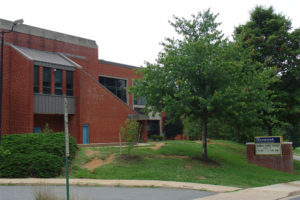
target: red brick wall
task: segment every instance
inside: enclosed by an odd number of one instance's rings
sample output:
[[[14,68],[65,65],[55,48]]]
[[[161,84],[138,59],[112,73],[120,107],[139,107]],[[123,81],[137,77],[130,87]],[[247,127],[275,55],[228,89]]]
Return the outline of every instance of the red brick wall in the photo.
[[[80,124],[80,131],[82,136],[82,126],[84,124],[88,124],[89,126],[90,143],[119,142],[119,131],[124,122],[127,118],[129,114],[136,114],[128,106],[115,96],[109,91],[98,83],[98,80],[94,79],[91,75],[87,74],[86,72],[80,71]],[[81,138],[80,142],[82,142],[82,137]]]
[[[108,64],[101,63],[97,62],[99,63],[94,63],[88,66],[88,68],[87,72],[90,74],[97,80],[100,75],[125,79],[127,80],[127,84],[128,86],[132,86],[132,79],[139,79],[139,77],[138,77],[133,69],[119,66]],[[130,93],[128,100],[129,98],[129,105],[131,109],[133,107],[132,103],[133,101],[132,96]]]
[[[55,132],[64,132],[64,115],[56,115],[38,114],[34,114],[34,127],[41,127],[42,131],[45,127],[46,123],[48,123],[50,129],[51,129]]]
[[[3,91],[2,100],[2,119],[1,117],[2,123],[2,134],[5,133],[9,133],[9,121],[10,117],[9,113],[10,103],[10,83],[9,85],[10,77],[10,71],[8,66],[10,65],[10,48],[6,46],[4,46],[4,59],[3,78],[3,88],[2,93]],[[1,50],[0,48],[0,52],[1,54]]]
[[[9,42],[15,45],[44,51],[57,52],[67,53],[76,55],[85,56],[87,61],[91,62],[95,62],[94,63],[98,62],[98,49],[86,47],[60,41],[56,40],[53,40],[37,36],[29,35],[21,33],[15,32],[11,32],[13,33],[6,34],[5,37],[5,41]]]
[[[26,34],[13,32],[13,33],[6,34],[5,41],[15,45],[45,51],[68,53],[75,55],[83,56],[86,58],[80,58],[68,57],[83,67],[86,72],[76,69],[74,76],[74,95],[76,98],[76,115],[69,115],[69,122],[70,134],[76,138],[79,143],[82,143],[82,124],[89,124],[90,132],[90,143],[103,142],[119,142],[119,129],[129,114],[136,114],[132,109],[132,96],[129,94],[129,105],[125,104],[98,83],[98,76],[102,75],[128,79],[128,86],[132,86],[132,78],[139,78],[132,69],[108,64],[99,63],[98,58],[98,49],[91,48]],[[63,124],[62,115],[34,115],[33,110],[33,63],[10,47],[6,46],[5,49],[4,81],[3,100],[3,133],[20,133],[33,132],[33,126],[39,126],[43,127],[47,121],[51,128],[56,131],[63,131]],[[42,69],[40,66],[40,80],[42,80]],[[42,81],[40,81],[40,92],[42,92]],[[54,92],[54,86],[51,91]],[[65,94],[65,87],[63,91]]]
[[[76,139],[77,143],[82,143],[82,135],[81,131],[82,131],[80,119],[81,114],[81,110],[80,107],[81,103],[80,84],[81,86],[80,79],[80,69],[76,69],[74,72],[73,77],[73,95],[75,96],[76,100],[76,114],[74,115],[69,115],[69,131],[72,136]]]
[[[147,142],[148,141],[147,128],[147,121],[143,120],[144,121],[137,121],[140,123],[141,127],[140,138],[143,142]]]
[[[290,143],[283,143],[282,146],[282,155],[280,156],[259,155],[255,155],[255,144],[251,143],[247,143],[247,159],[249,163],[255,164],[264,167],[290,173],[294,173],[293,162],[293,151],[292,144]]]
[[[33,131],[33,63],[25,58],[15,50],[11,48],[10,49],[6,48],[5,54],[9,53],[9,58],[5,59],[10,61],[10,63],[6,63],[4,73],[5,78],[4,83],[4,100],[3,104],[4,112],[10,114],[2,116],[6,119],[9,119],[9,126],[4,133],[27,133]],[[5,72],[9,71],[9,73]]]

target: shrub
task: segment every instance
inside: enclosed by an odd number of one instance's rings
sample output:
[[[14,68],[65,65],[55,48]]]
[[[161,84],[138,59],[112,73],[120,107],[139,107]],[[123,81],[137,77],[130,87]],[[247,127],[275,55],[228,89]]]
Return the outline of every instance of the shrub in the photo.
[[[29,177],[30,175],[30,171],[28,170],[30,167],[32,159],[30,159],[30,155],[25,154],[21,153],[13,153],[8,156],[2,156],[1,154],[0,173],[0,177],[15,178],[22,178]]]
[[[122,139],[124,139],[125,140],[128,147],[127,146],[128,152],[129,155],[130,153],[130,152],[134,147],[135,145],[138,141],[138,134],[140,130],[140,125],[137,121],[133,120],[126,119],[125,124],[125,125],[121,127],[121,133]]]
[[[18,134],[4,135],[2,138],[2,142],[0,152],[0,177],[5,177],[12,178],[17,177],[21,178],[28,177],[54,177],[60,174],[61,170],[64,165],[65,147],[65,138],[64,133],[52,133],[50,134]],[[74,158],[77,148],[77,146],[74,138],[70,137],[70,161]]]
[[[171,139],[175,138],[177,134],[182,134],[183,132],[183,124],[181,119],[174,120],[176,119],[171,120],[172,118],[172,116],[168,115],[170,116],[166,116],[165,121],[166,121],[165,126],[165,136],[167,139]]]
[[[32,160],[30,172],[31,172],[31,176],[35,177],[48,178],[52,177],[57,176],[60,174],[61,170],[64,165],[64,161],[63,157],[60,157],[56,155],[44,152],[40,152],[32,156]]]
[[[201,123],[199,122],[197,122],[187,119],[183,122],[184,124],[184,136],[188,136],[190,140],[196,140],[200,138],[201,138]]]
[[[152,139],[155,141],[158,140],[158,141],[162,141],[163,137],[164,136],[156,135],[152,135],[151,138]]]
[[[65,198],[60,196],[62,196],[62,195],[56,192],[53,188],[47,186],[44,186],[40,187],[34,188],[33,192],[34,200],[64,200]],[[80,199],[71,196],[70,199],[71,200],[78,200]]]

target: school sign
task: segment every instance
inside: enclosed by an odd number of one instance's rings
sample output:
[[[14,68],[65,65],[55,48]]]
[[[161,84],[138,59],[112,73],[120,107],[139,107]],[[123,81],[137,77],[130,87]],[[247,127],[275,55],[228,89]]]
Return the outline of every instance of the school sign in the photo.
[[[262,137],[255,137],[255,154],[258,155],[281,155],[282,153],[282,136],[264,136]]]

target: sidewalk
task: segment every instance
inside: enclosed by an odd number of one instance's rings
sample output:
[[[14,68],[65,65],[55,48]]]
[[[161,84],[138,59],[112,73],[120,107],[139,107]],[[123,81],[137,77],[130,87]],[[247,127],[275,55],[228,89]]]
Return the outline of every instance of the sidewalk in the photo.
[[[268,200],[291,199],[287,197],[298,195],[300,194],[300,181],[296,181],[294,182],[279,184],[277,184],[268,186],[253,188],[246,189],[233,192],[224,193],[220,193],[216,195],[197,199],[198,200]]]
[[[235,187],[223,186],[204,184],[192,183],[182,182],[166,181],[144,180],[115,180],[93,179],[69,179],[69,185],[81,185],[88,186],[86,185],[103,186],[107,186],[142,187],[155,187],[176,188],[183,189],[202,190],[214,192],[230,192],[235,191],[241,189]],[[0,178],[0,184],[5,184],[28,185],[38,185],[42,184],[59,185],[63,185],[66,183],[66,179],[62,178],[53,178],[47,179],[33,178],[17,179],[19,178],[13,179],[4,179]]]

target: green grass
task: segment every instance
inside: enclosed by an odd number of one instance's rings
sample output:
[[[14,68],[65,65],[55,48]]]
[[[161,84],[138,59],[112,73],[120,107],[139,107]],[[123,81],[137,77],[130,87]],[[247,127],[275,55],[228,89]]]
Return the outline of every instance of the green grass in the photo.
[[[291,181],[300,180],[300,162],[296,161],[294,163],[295,174],[290,174],[260,167],[247,163],[246,156],[246,146],[228,141],[212,141],[208,146],[208,157],[216,163],[206,163],[194,158],[201,156],[201,144],[189,141],[167,141],[165,145],[158,150],[154,150],[145,148],[141,148],[133,150],[133,154],[141,156],[142,160],[138,162],[136,161],[114,160],[112,163],[96,168],[93,173],[81,166],[90,160],[85,154],[85,151],[92,148],[81,148],[72,166],[71,178],[88,178],[111,179],[128,179],[151,180],[157,180],[176,181],[202,183],[209,184],[233,186],[245,188],[250,187],[254,187]],[[112,147],[104,147],[102,148],[93,148],[93,150],[101,152],[101,154],[106,155],[114,152],[118,158],[119,153],[119,149]]]
[[[298,147],[293,151],[293,155],[300,156],[300,147]]]

